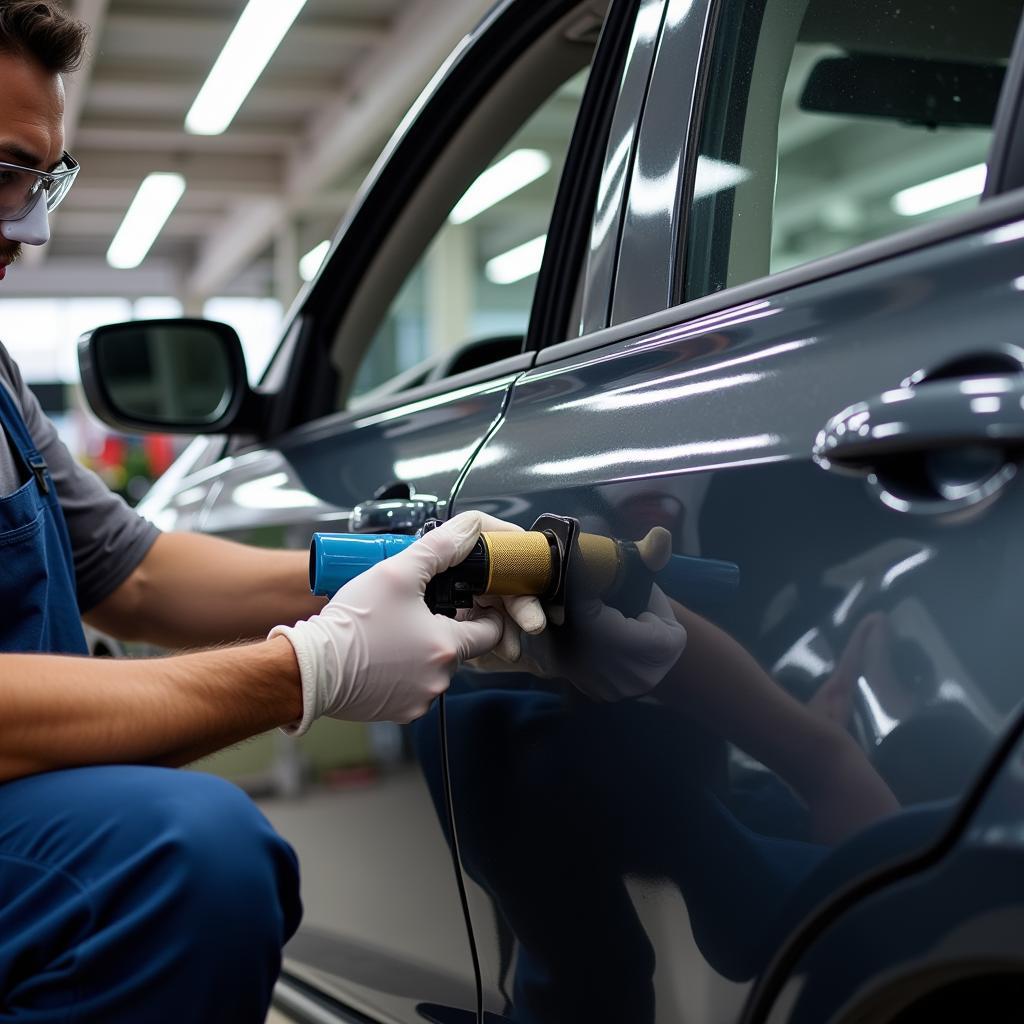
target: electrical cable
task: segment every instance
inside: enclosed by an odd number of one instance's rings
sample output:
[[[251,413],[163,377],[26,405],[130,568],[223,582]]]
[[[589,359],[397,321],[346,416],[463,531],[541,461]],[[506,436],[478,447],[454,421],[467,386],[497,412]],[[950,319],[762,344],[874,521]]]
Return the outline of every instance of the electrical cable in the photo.
[[[450,847],[458,892],[466,927],[476,988],[476,1010],[477,1024],[484,1024],[483,995],[483,984],[479,958],[462,869],[455,819],[448,751],[445,694],[439,696],[439,711],[440,751],[445,808],[450,838]]]

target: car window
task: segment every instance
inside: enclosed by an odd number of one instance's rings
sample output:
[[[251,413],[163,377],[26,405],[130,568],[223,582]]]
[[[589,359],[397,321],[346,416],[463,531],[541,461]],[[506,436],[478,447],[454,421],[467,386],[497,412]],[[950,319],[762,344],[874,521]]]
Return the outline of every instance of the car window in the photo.
[[[701,131],[688,236],[685,297],[692,298],[786,269],[976,205],[983,191],[993,118],[1021,11],[1019,0],[981,0],[973,4],[927,0],[760,0],[724,4],[709,68],[709,89]]]
[[[521,352],[555,196],[589,70],[585,66],[560,83],[505,140],[483,171],[465,182],[455,202],[390,303],[357,370],[348,399],[382,395],[406,388],[491,363]]]

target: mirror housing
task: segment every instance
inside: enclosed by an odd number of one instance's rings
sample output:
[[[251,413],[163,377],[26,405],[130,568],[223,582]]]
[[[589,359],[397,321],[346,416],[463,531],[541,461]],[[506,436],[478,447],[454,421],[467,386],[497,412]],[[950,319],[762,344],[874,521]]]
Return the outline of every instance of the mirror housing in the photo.
[[[234,329],[223,323],[201,319],[183,318],[126,322],[102,326],[82,335],[77,346],[83,387],[90,407],[103,422],[122,431],[198,434],[213,434],[233,432],[258,433],[262,398],[250,389],[240,340]]]
[[[1005,68],[999,65],[973,64],[861,53],[853,53],[845,56],[824,58],[816,63],[807,79],[799,101],[800,109],[812,112],[885,118],[932,128],[943,126],[991,126],[1005,75]]]

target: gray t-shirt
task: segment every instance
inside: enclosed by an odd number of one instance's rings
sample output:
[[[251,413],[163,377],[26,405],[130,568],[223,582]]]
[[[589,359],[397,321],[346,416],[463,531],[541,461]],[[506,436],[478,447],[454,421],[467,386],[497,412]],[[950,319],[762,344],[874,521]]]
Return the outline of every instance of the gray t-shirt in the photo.
[[[118,496],[111,492],[98,476],[77,463],[58,436],[55,426],[44,414],[36,398],[26,386],[16,365],[5,348],[0,344],[0,381],[14,397],[36,446],[48,466],[68,527],[72,546],[79,608],[84,613],[104,600],[133,572],[161,532],[136,513]],[[5,432],[0,429],[0,495],[7,495],[18,489],[25,480],[22,465]]]

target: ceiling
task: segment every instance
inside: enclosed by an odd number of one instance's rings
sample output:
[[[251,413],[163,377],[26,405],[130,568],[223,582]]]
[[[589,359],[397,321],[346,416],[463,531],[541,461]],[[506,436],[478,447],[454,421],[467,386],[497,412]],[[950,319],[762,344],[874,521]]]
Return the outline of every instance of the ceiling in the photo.
[[[192,311],[209,296],[226,294],[273,295],[288,304],[299,288],[298,258],[333,232],[375,156],[438,66],[489,7],[492,0],[309,0],[226,132],[218,136],[193,136],[184,129],[184,117],[244,7],[245,0],[66,0],[66,7],[93,27],[90,53],[83,69],[67,80],[67,146],[83,166],[76,184],[53,218],[51,243],[39,250],[26,247],[24,260],[5,281],[5,296],[175,295]],[[105,252],[143,178],[152,171],[176,171],[186,177],[187,190],[144,262],[134,271],[107,267]]]

